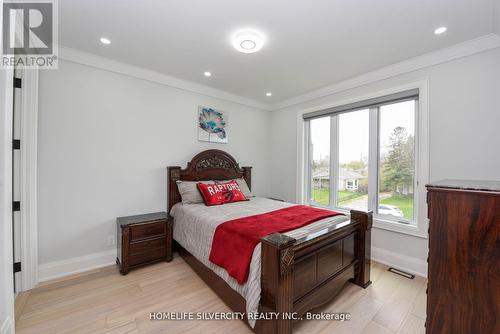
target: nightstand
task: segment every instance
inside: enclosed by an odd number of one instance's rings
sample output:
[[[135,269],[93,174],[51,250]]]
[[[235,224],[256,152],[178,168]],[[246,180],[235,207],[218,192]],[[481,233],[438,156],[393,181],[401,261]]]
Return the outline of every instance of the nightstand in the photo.
[[[117,263],[120,268],[120,273],[126,275],[130,269],[141,266],[160,261],[165,261],[170,262],[172,259],[172,230],[173,218],[163,211],[155,213],[117,218]]]

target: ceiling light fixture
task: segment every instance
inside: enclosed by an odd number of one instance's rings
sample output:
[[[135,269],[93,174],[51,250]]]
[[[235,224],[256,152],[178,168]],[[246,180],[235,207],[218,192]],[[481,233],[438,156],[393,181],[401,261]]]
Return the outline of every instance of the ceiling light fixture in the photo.
[[[111,42],[112,41],[107,38],[103,37],[101,37],[100,40],[101,43],[107,45],[109,45]]]
[[[210,77],[212,75],[211,72],[205,71],[204,74],[205,77]]]
[[[264,37],[258,32],[254,30],[248,29],[240,30],[236,32],[233,36],[232,41],[233,47],[238,51],[244,53],[254,53],[262,49],[264,42]]]
[[[271,92],[267,92],[266,95],[268,97],[272,96],[272,93]]]
[[[437,35],[443,34],[443,33],[447,31],[447,27],[443,26],[439,27],[434,30],[434,34]]]

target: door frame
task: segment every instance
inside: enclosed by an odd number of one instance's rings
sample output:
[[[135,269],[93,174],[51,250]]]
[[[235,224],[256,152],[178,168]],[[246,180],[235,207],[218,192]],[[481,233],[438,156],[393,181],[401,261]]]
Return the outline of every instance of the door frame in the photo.
[[[13,142],[12,138],[13,104],[13,69],[2,69],[0,72],[0,162],[0,276],[0,291],[0,302],[5,304],[5,317],[0,319],[0,333],[14,333],[14,323],[15,319],[14,306],[13,258],[12,231],[12,154]],[[0,7],[0,22],[2,15],[2,10]],[[1,6],[4,1],[0,1]]]
[[[20,173],[20,190],[21,212],[20,218],[21,244],[21,286],[18,292],[32,289],[38,282],[38,232],[37,209],[37,161],[38,99],[39,69],[24,69],[20,71],[22,83],[20,122],[20,128],[21,151],[19,171]]]

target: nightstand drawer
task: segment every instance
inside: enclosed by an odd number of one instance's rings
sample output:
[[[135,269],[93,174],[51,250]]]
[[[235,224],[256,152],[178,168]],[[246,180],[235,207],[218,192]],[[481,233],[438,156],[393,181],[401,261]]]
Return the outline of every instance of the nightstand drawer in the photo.
[[[160,238],[144,241],[132,243],[130,245],[130,255],[133,256],[137,254],[138,254],[150,251],[154,249],[165,248],[166,246],[166,242],[165,237],[160,237]]]
[[[166,247],[162,246],[164,247],[159,248],[151,249],[145,252],[133,254],[132,253],[130,254],[129,265],[132,265],[131,266],[140,264],[145,263],[156,260],[160,260],[166,256]]]
[[[130,240],[133,241],[149,238],[165,235],[166,233],[166,224],[163,220],[162,222],[143,224],[130,227]]]
[[[153,213],[133,216],[121,217],[117,217],[117,263],[120,268],[120,273],[126,275],[130,269],[149,264],[154,262],[163,260],[169,262],[172,260],[172,244],[173,246],[172,233],[173,218],[164,212]]]

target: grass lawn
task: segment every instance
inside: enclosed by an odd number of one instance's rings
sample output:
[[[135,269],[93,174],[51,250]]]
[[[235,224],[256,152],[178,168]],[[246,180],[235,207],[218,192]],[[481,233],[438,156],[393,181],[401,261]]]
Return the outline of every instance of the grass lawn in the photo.
[[[329,203],[329,190],[324,188],[320,189],[317,188],[312,190],[312,192],[313,198],[316,203],[324,205],[328,205]],[[358,197],[360,197],[364,195],[362,194],[358,194],[360,195],[356,197],[357,193],[348,191],[339,191],[338,194],[338,201],[340,202],[344,202],[347,198],[350,201]]]
[[[322,189],[314,188],[316,189],[312,189],[312,195],[314,202],[319,203],[317,204],[328,205],[329,203],[329,190],[327,189]]]
[[[413,198],[410,196],[398,197],[400,196],[391,196],[380,201],[380,204],[384,204],[393,205],[399,207],[402,211],[405,218],[409,219],[413,219]],[[329,189],[313,189],[313,198],[316,203],[324,205],[329,205]],[[359,196],[356,196],[357,193],[348,191],[339,191],[338,195],[339,197],[339,205],[344,206],[357,199],[362,196],[366,196],[368,195],[359,194]]]
[[[413,198],[409,196],[400,197],[398,196],[393,196],[388,198],[381,200],[380,204],[384,204],[393,205],[399,207],[402,211],[404,213],[404,217],[409,219],[413,219]]]

